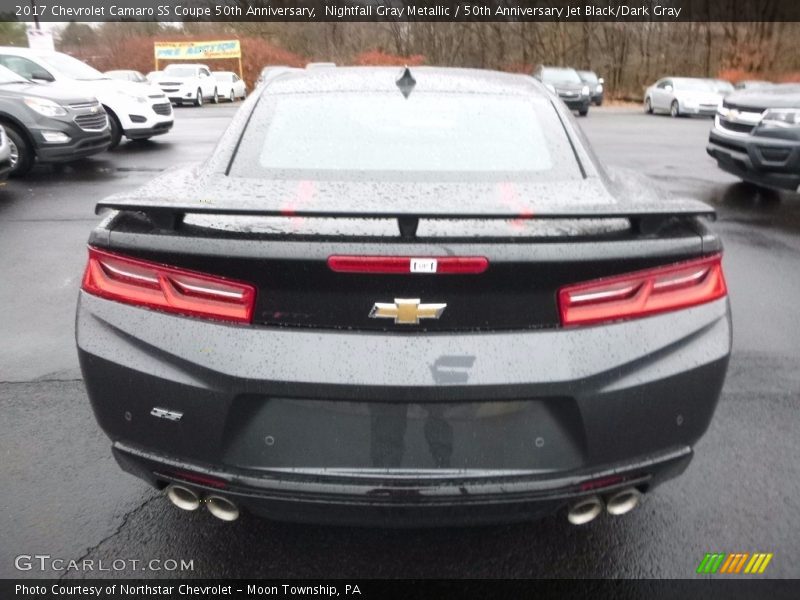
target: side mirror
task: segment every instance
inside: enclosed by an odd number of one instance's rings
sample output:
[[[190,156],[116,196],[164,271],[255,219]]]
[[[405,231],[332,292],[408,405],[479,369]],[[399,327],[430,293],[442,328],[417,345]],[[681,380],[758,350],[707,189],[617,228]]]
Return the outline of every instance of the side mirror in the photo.
[[[37,81],[51,82],[55,81],[54,77],[46,71],[42,70],[36,70],[30,73],[30,79]]]
[[[598,78],[598,83],[600,84],[604,84],[604,78],[600,77],[602,78]]]

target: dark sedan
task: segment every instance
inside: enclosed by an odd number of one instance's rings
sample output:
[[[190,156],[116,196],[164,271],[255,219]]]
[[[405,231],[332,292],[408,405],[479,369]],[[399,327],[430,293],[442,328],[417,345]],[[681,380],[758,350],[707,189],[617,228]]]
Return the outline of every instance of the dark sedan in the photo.
[[[92,407],[121,467],[161,489],[182,510],[205,506],[214,516],[231,521],[244,511],[276,519],[386,525],[469,523],[530,519],[563,509],[573,524],[587,523],[603,512],[618,516],[636,507],[642,495],[688,468],[694,445],[709,425],[724,380],[731,346],[731,324],[719,239],[704,223],[714,211],[696,200],[663,200],[634,175],[609,174],[597,161],[566,107],[532,77],[485,71],[422,67],[406,68],[329,68],[280,73],[248,97],[207,162],[170,171],[142,188],[98,203],[98,212],[112,211],[92,233],[77,311],[76,337],[81,368]]]
[[[104,109],[96,99],[81,96],[67,89],[33,83],[0,65],[0,122],[7,134],[10,148],[11,176],[24,175],[36,162],[45,163],[69,162],[99,153],[107,149],[111,142],[108,119]]]
[[[714,128],[710,131],[707,153],[715,159],[720,168],[748,182],[765,187],[800,192],[800,84],[784,84],[733,93],[725,98],[716,115]]]
[[[547,89],[556,94],[572,111],[577,111],[580,116],[587,116],[591,102],[591,87],[583,81],[576,70],[571,68],[539,66],[533,76],[543,82]]]
[[[600,77],[593,71],[581,70],[577,70],[578,73],[581,79],[590,89],[591,103],[597,106],[601,106],[604,99],[604,79]]]

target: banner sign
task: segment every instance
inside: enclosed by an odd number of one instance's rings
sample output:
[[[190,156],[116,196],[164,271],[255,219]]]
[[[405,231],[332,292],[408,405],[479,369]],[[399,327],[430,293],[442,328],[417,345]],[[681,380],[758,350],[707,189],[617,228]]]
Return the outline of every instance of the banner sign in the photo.
[[[213,59],[241,58],[240,40],[225,40],[223,41],[188,42],[158,42],[154,43],[155,60],[193,60],[201,61]]]

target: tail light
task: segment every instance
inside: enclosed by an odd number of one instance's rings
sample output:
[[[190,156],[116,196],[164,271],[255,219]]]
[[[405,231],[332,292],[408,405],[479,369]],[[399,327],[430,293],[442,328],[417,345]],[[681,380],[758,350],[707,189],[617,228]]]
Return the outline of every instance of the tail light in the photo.
[[[724,297],[727,291],[721,264],[721,254],[705,258],[567,286],[558,290],[558,301],[562,325],[588,324],[614,320],[636,318],[689,307],[712,301]]]
[[[251,322],[256,294],[255,288],[248,284],[123,256],[90,247],[88,261],[81,288],[88,293],[112,300],[174,313],[220,320],[245,323]]]
[[[348,273],[393,274],[425,273],[432,274],[480,274],[487,270],[490,262],[484,257],[423,257],[425,258],[394,256],[330,256],[327,261],[330,269],[335,272]]]

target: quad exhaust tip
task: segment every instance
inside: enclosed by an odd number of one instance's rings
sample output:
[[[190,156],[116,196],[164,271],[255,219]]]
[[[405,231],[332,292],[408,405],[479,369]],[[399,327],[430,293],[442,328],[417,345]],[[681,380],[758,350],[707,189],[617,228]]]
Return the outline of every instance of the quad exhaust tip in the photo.
[[[203,502],[211,514],[220,519],[228,522],[235,521],[240,516],[240,511],[237,505],[230,500],[224,497],[216,495],[210,495],[203,499],[193,490],[184,486],[176,484],[170,484],[166,489],[166,494],[171,503],[182,510],[193,511],[199,508]]]
[[[603,511],[603,501],[597,496],[592,496],[582,499],[570,506],[568,513],[568,519],[571,524],[576,525],[580,525],[588,523],[596,518]]]
[[[224,521],[232,522],[239,518],[240,512],[238,506],[233,502],[226,498],[221,496],[212,495],[205,498],[206,506],[212,515]]]
[[[189,511],[193,511],[200,507],[201,501],[200,497],[192,490],[183,486],[175,484],[170,484],[166,489],[168,499],[177,507],[183,510]]]
[[[631,487],[622,490],[610,496],[606,502],[606,508],[608,513],[612,515],[617,516],[625,514],[637,507],[641,499],[642,494],[635,488]]]

